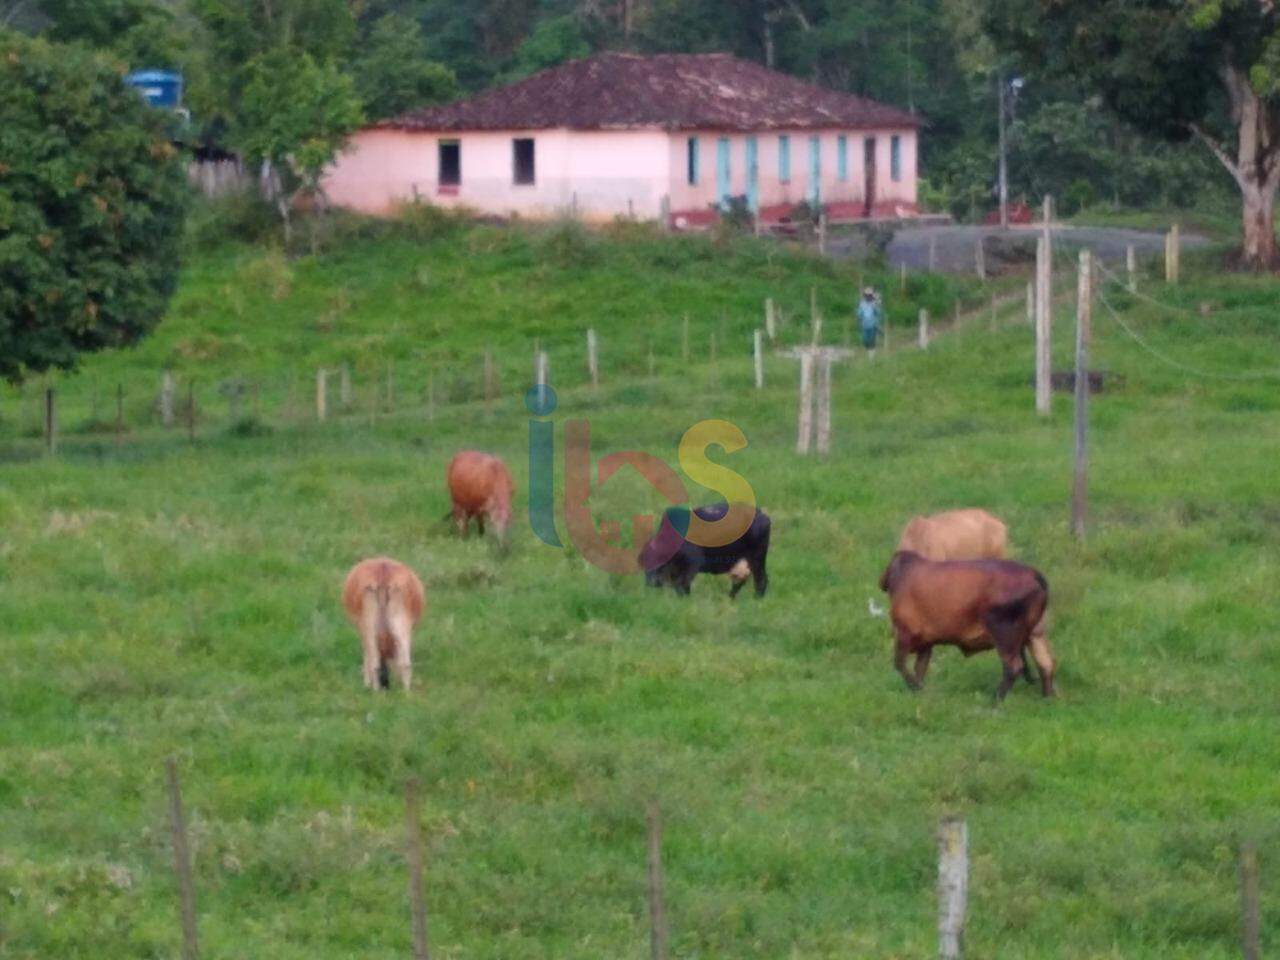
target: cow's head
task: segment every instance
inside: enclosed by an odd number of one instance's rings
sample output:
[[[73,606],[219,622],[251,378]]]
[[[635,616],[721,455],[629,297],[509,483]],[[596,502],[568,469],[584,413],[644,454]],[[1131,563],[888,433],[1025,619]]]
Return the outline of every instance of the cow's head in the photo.
[[[892,595],[903,575],[910,566],[922,559],[920,555],[911,551],[896,551],[880,579],[879,584],[881,590]]]

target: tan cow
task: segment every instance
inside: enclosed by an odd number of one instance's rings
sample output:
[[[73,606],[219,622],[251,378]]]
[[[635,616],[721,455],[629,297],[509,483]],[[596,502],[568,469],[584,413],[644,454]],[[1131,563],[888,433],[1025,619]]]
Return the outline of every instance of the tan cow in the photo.
[[[362,642],[364,683],[369,689],[388,688],[390,684],[388,665],[393,663],[405,691],[411,687],[411,658],[412,633],[426,606],[424,587],[416,574],[405,564],[386,557],[376,557],[361,561],[348,573],[343,590],[343,603],[348,617],[358,630]]]
[[[901,536],[897,550],[914,552],[927,559],[935,561],[986,559],[1004,559],[1007,554],[1008,542],[1006,525],[996,517],[982,509],[962,509],[926,516],[917,516],[908,523]]]
[[[515,489],[511,474],[502,460],[490,454],[472,450],[457,453],[447,467],[446,478],[452,502],[452,516],[460,535],[466,537],[472,519],[476,520],[480,534],[484,535],[486,518],[493,522],[500,541],[505,541],[506,531],[511,518],[511,507]]]

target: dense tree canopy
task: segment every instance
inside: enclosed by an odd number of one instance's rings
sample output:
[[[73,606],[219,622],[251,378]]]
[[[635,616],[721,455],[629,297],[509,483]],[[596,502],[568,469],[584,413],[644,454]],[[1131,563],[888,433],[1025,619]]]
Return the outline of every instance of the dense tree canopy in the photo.
[[[1242,197],[1244,260],[1257,268],[1278,263],[1272,208],[1280,177],[1280,13],[1270,0],[1190,0],[1181,4],[1160,0],[1076,0],[1066,4],[1050,0],[992,0],[988,26],[1001,45],[1020,54],[1028,68],[1071,77],[1089,89],[1097,91],[1111,110],[1136,128],[1171,141],[1199,140],[1227,168]]]
[[[1157,124],[1147,123],[1152,106],[1203,105],[1226,116],[1225,97],[1190,60],[1215,48],[1214,36],[1267,6],[1262,0],[1084,0],[1065,4],[1044,0],[384,0],[0,0],[0,13],[29,29],[110,49],[133,67],[178,65],[184,72],[197,138],[245,151],[245,94],[252,66],[266,56],[310,57],[315,66],[350,77],[369,120],[506,81],[598,50],[726,51],[823,84],[916,110],[928,123],[921,147],[925,194],[933,204],[961,215],[981,215],[994,204],[997,73],[1021,67],[1022,93],[1016,100],[1010,128],[1010,190],[1036,200],[1044,190],[1078,199],[1155,203],[1219,193],[1230,177],[1207,172],[1214,162],[1202,146],[1167,142],[1167,135],[1190,136],[1182,118]],[[1280,43],[1261,32],[1252,42],[1247,75],[1257,89],[1280,88]],[[1070,52],[1071,30],[1082,25],[1089,44]],[[1104,72],[1112,77],[1110,94],[1095,83]],[[1203,127],[1221,145],[1224,128]],[[1071,162],[1043,163],[1058,155]]]
[[[63,46],[0,31],[0,375],[12,381],[51,368],[71,368],[80,353],[134,343],[154,327],[163,313],[177,280],[179,242],[186,191],[184,170],[165,134],[163,119],[122,83],[121,66],[83,48]]]

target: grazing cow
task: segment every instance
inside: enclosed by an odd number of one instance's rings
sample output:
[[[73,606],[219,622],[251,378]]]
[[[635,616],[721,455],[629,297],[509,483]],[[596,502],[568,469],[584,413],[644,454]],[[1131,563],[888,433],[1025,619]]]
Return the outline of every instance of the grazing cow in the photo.
[[[486,519],[491,520],[497,531],[500,542],[504,542],[511,515],[511,506],[515,488],[509,471],[501,458],[482,452],[469,450],[457,453],[448,465],[446,476],[452,502],[451,514],[460,535],[465,538],[469,531],[470,521],[475,518],[480,535],[484,536]]]
[[[753,579],[756,597],[763,597],[768,586],[767,563],[771,524],[767,514],[757,509],[749,527],[737,540],[724,546],[704,547],[687,540],[682,532],[689,530],[689,508],[677,507],[666,510],[659,530],[642,548],[639,560],[649,586],[671,585],[679,594],[689,594],[692,581],[698,573],[728,574],[732,583],[729,597],[734,598],[749,577]],[[713,522],[723,519],[729,510],[728,504],[721,503],[695,508],[693,512],[704,521]]]
[[[421,581],[407,565],[386,557],[377,557],[361,561],[348,573],[343,590],[343,603],[348,617],[358,630],[362,642],[364,683],[369,689],[388,688],[390,684],[388,665],[393,663],[405,690],[410,689],[412,632],[422,615],[425,607],[425,592]]]
[[[1007,553],[1007,527],[1001,520],[981,509],[963,509],[926,516],[915,516],[907,525],[902,534],[897,549],[916,553],[929,560],[1004,559]]]
[[[1005,560],[931,561],[912,551],[897,551],[882,576],[879,586],[889,594],[896,642],[893,664],[913,691],[922,686],[934,645],[954,645],[966,656],[995,648],[1003,664],[1003,678],[995,694],[1001,700],[1025,668],[1025,653],[1028,648],[1040,669],[1043,694],[1053,696],[1054,659],[1042,623],[1048,600],[1048,585],[1043,575],[1029,566]],[[914,674],[907,671],[907,658],[915,654]]]

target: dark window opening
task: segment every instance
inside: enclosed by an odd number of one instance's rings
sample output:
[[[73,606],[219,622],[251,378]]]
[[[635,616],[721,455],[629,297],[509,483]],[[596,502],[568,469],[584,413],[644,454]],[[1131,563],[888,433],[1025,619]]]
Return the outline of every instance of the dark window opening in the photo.
[[[535,183],[535,164],[534,139],[530,138],[513,139],[514,157],[514,183],[518,185],[531,185]]]
[[[456,140],[441,140],[438,145],[438,159],[439,163],[438,182],[439,186],[459,186],[461,181],[460,162],[460,143]]]
[[[697,137],[689,137],[687,141],[687,181],[689,185],[697,185],[699,178],[699,142]]]

